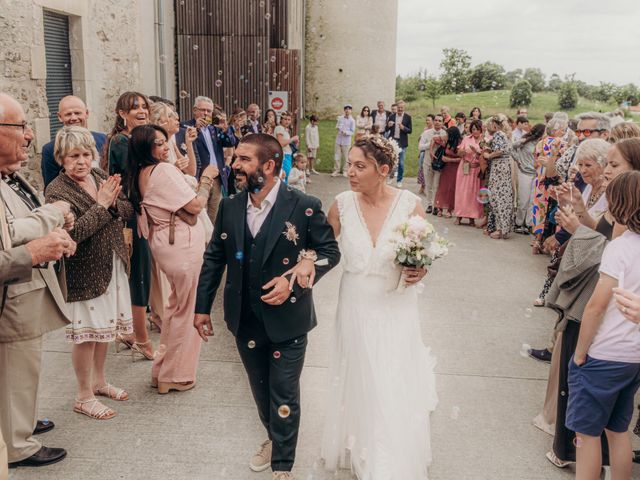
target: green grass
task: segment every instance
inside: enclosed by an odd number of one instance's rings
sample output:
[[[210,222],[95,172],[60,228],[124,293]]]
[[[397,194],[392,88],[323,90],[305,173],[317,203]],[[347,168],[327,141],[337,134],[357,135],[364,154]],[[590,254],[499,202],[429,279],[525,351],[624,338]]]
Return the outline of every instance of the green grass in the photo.
[[[442,96],[436,102],[436,108],[433,108],[431,100],[423,99],[407,104],[406,111],[412,116],[413,124],[413,132],[409,137],[409,143],[405,163],[405,176],[413,177],[417,175],[417,165],[418,155],[417,146],[420,135],[424,128],[426,114],[439,112],[440,106],[447,105],[453,117],[456,112],[463,111],[467,116],[474,106],[480,106],[484,119],[496,113],[503,113],[514,117],[517,110],[509,106],[510,90],[483,92]],[[325,172],[331,172],[333,168],[333,161],[336,119],[326,119],[319,122],[320,146],[318,157],[320,160],[315,169]],[[534,123],[543,123],[545,113],[559,110],[557,103],[557,94],[553,92],[534,93],[532,105],[528,106],[529,118]],[[585,111],[610,111],[616,108],[615,104],[608,104],[590,100],[580,97],[577,108],[567,111],[570,117]],[[303,134],[306,121],[302,121],[299,131]],[[307,151],[302,138],[302,152]],[[359,111],[359,106],[355,106],[354,111]]]

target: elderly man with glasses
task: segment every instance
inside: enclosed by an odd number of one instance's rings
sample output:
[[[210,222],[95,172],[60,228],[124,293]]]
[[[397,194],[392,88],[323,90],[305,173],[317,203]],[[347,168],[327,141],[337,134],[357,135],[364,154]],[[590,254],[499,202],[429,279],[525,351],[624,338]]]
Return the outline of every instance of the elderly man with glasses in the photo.
[[[0,240],[3,248],[0,258],[0,288],[0,427],[7,449],[9,468],[24,466],[36,467],[58,462],[66,456],[65,449],[45,447],[32,435],[53,429],[53,423],[36,421],[36,404],[42,357],[42,339],[44,334],[68,324],[66,305],[51,262],[75,252],[75,243],[62,228],[73,229],[74,219],[65,201],[42,206],[37,193],[18,172],[22,164],[28,157],[28,149],[33,138],[33,132],[26,122],[24,111],[18,102],[7,94],[0,93],[0,203]],[[29,264],[37,266],[29,270]]]

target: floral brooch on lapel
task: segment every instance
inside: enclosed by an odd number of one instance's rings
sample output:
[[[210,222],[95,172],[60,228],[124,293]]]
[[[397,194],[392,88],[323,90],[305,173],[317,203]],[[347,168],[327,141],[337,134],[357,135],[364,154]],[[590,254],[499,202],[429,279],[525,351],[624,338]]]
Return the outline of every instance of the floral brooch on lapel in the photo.
[[[296,228],[292,223],[287,221],[286,223],[285,221],[285,230],[283,233],[286,239],[292,242],[297,246],[297,240],[299,239],[299,235]]]

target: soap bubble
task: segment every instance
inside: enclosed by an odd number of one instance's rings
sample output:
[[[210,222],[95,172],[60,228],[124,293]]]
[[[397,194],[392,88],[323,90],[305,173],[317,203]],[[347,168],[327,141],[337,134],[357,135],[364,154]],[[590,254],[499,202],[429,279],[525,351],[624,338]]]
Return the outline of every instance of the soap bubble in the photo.
[[[218,76],[221,76],[223,73],[223,71],[221,70],[218,71]]]
[[[449,229],[448,228],[444,228],[443,231],[443,235],[447,235],[449,233]]]
[[[278,415],[282,418],[286,418],[290,416],[291,412],[290,407],[287,405],[281,405],[278,409]]]
[[[290,301],[292,304],[296,303],[297,300],[296,297],[292,297],[291,296]]]
[[[490,191],[488,188],[484,187],[479,189],[477,196],[477,201],[482,204],[488,204],[490,201]]]
[[[261,8],[264,7],[265,3],[263,0],[261,0],[259,3],[259,5]]]
[[[271,56],[270,59],[270,60],[272,63],[276,62],[276,58],[275,56]]]
[[[579,437],[575,437],[573,441],[574,446],[577,448],[581,448],[582,446],[582,439]]]
[[[263,183],[264,181],[264,179],[261,175],[259,178],[258,176],[258,181],[259,183]]]
[[[273,353],[273,357],[276,359],[280,359],[281,357],[281,352],[279,351],[274,351]]]
[[[520,355],[525,358],[529,358],[529,351],[531,350],[531,346],[529,344],[523,343],[521,348],[520,351]]]
[[[309,208],[305,210],[305,214],[306,216],[311,217],[313,214],[313,209]]]
[[[179,98],[182,99],[188,98],[190,95],[188,91],[182,90],[179,94]]]
[[[220,39],[220,41],[224,42],[226,39],[223,35]]]
[[[525,317],[527,318],[531,318],[532,316],[533,311],[532,308],[528,307],[525,310]]]
[[[243,252],[241,251],[237,251],[235,255],[235,258],[240,261],[244,260],[243,259]]]
[[[270,13],[266,13],[264,16],[266,20],[269,20],[271,18],[271,14]]]
[[[192,50],[198,50],[199,48],[200,47],[196,44],[194,44],[192,48],[194,49]]]
[[[250,340],[249,342],[248,340],[248,348],[250,349],[254,349],[256,345],[256,342],[254,340]]]
[[[164,54],[160,54],[158,58],[158,62],[161,64],[164,64],[166,62],[167,58],[168,57]]]
[[[226,240],[227,238],[227,234],[223,232],[224,233],[221,233],[220,237],[222,240]]]
[[[217,88],[221,87],[222,85],[222,80],[218,79],[214,82],[214,83]]]
[[[284,258],[282,261],[283,265],[288,265],[290,262],[289,258]]]
[[[452,420],[456,420],[459,418],[460,408],[457,406],[453,406],[452,409],[451,414],[451,418]]]

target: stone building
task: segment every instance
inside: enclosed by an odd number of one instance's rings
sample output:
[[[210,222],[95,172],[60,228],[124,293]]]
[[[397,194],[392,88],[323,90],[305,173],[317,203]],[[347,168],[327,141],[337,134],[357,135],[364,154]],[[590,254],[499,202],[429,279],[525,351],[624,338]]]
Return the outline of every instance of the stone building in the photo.
[[[350,103],[354,106],[354,115],[359,113],[362,106],[367,105],[373,110],[378,100],[385,100],[388,109],[395,95],[397,22],[398,0],[307,0],[306,24],[305,79],[305,112],[315,112],[324,118],[341,113],[343,104]]]
[[[108,132],[114,121],[116,100],[123,91],[134,90],[175,100],[183,117],[189,117],[194,96],[209,95],[229,113],[254,101],[265,109],[271,106],[270,93],[287,91],[289,108],[298,118],[314,112],[322,117],[332,117],[340,112],[344,103],[352,103],[357,111],[364,103],[373,107],[379,98],[391,103],[394,98],[397,0],[0,0],[0,90],[15,96],[23,105],[35,134],[33,155],[24,171],[34,185],[40,185],[40,151],[60,127],[56,115],[58,101],[63,95],[73,94],[85,99],[90,111],[89,129]]]

